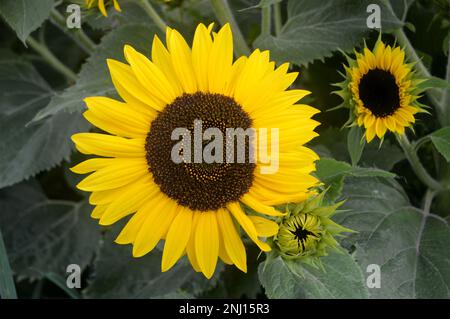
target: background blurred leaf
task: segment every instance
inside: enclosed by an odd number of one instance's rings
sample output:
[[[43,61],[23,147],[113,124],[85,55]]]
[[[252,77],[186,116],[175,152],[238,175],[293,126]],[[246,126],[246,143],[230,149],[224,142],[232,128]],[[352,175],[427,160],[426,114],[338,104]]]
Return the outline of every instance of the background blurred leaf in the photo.
[[[266,295],[270,298],[286,298],[290,299],[299,298],[312,298],[316,299],[323,298],[341,299],[346,298],[368,298],[368,293],[364,278],[360,268],[354,260],[349,254],[332,252],[328,256],[321,258],[325,271],[314,268],[298,261],[290,260],[284,260],[280,256],[260,264],[259,269],[259,277],[262,284],[265,289]]]
[[[113,30],[104,37],[94,53],[87,59],[80,72],[76,84],[70,87],[61,93],[53,97],[48,105],[37,114],[34,120],[37,121],[62,111],[73,112],[85,109],[83,99],[89,96],[102,96],[106,95],[115,96],[115,90],[110,78],[109,72],[106,63],[106,59],[110,58],[124,61],[123,48],[125,44],[131,45],[144,54],[149,55],[153,36],[156,32],[156,28],[148,25],[124,25],[123,27]]]
[[[83,269],[91,260],[100,238],[99,228],[89,216],[93,207],[83,202],[79,203],[69,201],[51,200],[44,195],[36,182],[32,181],[0,190],[0,227],[3,233],[6,246],[8,250],[11,266],[15,274],[20,278],[40,278],[43,274],[52,272],[66,277],[66,265],[77,264]]]
[[[151,253],[139,258],[132,257],[131,245],[123,246],[113,243],[117,233],[111,230],[104,240],[104,243],[94,263],[94,274],[90,281],[90,284],[85,292],[86,297],[95,298],[191,298],[199,294],[203,291],[212,288],[216,283],[217,278],[222,267],[218,266],[212,280],[208,280],[200,273],[196,273],[192,268],[186,258],[182,258],[173,268],[163,274],[161,271],[161,262],[162,254],[160,249],[154,249]]]
[[[450,163],[450,127],[446,127],[431,133],[430,137],[434,145],[439,152],[444,156],[448,163],[449,161]]]
[[[435,215],[430,214],[424,215],[422,211],[411,207],[398,209],[384,216],[370,233],[368,239],[357,251],[359,261],[364,269],[369,264],[378,264],[381,268],[381,288],[370,290],[372,298],[450,298],[450,251],[447,246],[450,241],[450,228],[446,221]]]
[[[365,0],[330,0],[325,2],[313,0],[289,0],[287,9],[288,18],[279,36],[275,37],[270,35],[262,36],[255,41],[254,46],[271,51],[271,57],[278,62],[290,62],[299,65],[305,65],[316,59],[322,59],[331,55],[333,51],[340,49],[346,51],[353,49],[370,30],[367,26],[366,21],[369,15],[366,11],[369,4],[377,4],[381,7],[382,29],[386,31],[401,27],[403,23],[385,6],[383,1]]]
[[[30,33],[37,29],[50,16],[50,12],[54,5],[54,0],[2,0],[0,3],[0,14],[16,33],[20,40],[21,40],[24,44]]]
[[[327,197],[332,201],[336,200],[341,194],[344,181],[347,176],[360,177],[377,177],[375,176],[390,178],[395,177],[395,174],[375,168],[368,168],[352,166],[345,162],[335,160],[331,158],[322,158],[316,162],[316,170],[315,174],[317,175],[321,182],[330,187],[327,192]]]
[[[5,245],[3,239],[2,233],[0,227],[0,299],[16,299],[17,297],[16,291],[14,283],[13,276],[10,266],[8,256]]]
[[[357,165],[360,159],[364,149],[365,143],[365,139],[362,138],[363,136],[362,128],[358,126],[354,125],[356,126],[351,127],[347,135],[347,146],[351,160],[352,165]]]
[[[347,178],[342,196],[347,199],[342,208],[346,210],[335,215],[335,221],[358,232],[347,237],[343,242],[344,246],[349,247],[353,244],[357,246],[357,259],[363,270],[370,264],[378,264],[381,268],[381,289],[370,289],[371,297],[378,298],[448,298],[450,289],[450,251],[447,246],[450,241],[450,230],[447,222],[438,216],[432,214],[424,215],[422,211],[410,206],[407,196],[398,183],[391,179],[379,178]]]
[[[0,56],[0,106],[0,188],[19,182],[43,170],[48,169],[58,164],[64,159],[68,159],[73,148],[69,137],[76,132],[87,130],[87,124],[80,114],[61,113],[49,119],[28,125],[38,111],[42,109],[48,102],[53,94],[52,90],[30,63],[18,58],[12,59],[4,56]]]
[[[359,165],[363,167],[376,167],[383,170],[391,171],[395,164],[399,162],[405,158],[403,153],[399,147],[386,138],[381,146],[377,143],[370,143],[366,145],[360,160]],[[350,162],[350,157],[347,148],[347,130],[343,129],[329,128],[319,133],[321,135],[313,140],[313,149],[322,157],[334,158],[334,159],[342,161]]]

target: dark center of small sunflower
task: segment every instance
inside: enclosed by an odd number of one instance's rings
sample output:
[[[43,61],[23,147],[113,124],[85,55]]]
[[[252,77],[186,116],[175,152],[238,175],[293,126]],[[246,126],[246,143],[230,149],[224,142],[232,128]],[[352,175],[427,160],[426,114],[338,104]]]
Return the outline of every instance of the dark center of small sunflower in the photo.
[[[393,114],[400,106],[400,102],[399,89],[394,76],[390,72],[376,68],[376,69],[371,70],[362,77],[359,84],[359,94],[364,106],[370,110],[376,117],[385,117]]]
[[[185,94],[177,98],[160,113],[152,123],[146,141],[146,156],[149,169],[155,182],[159,186],[161,191],[181,205],[188,207],[193,210],[203,211],[214,210],[225,207],[227,203],[239,200],[249,189],[253,182],[253,173],[256,165],[249,160],[249,138],[245,138],[245,162],[239,162],[236,158],[238,152],[234,152],[234,161],[226,160],[227,129],[241,128],[245,130],[251,127],[252,121],[248,115],[232,98],[217,94],[199,93]],[[221,161],[209,162],[195,160],[195,147],[196,124],[200,119],[202,134],[209,128],[219,129],[223,136],[221,145],[223,157]],[[173,160],[173,150],[182,139],[173,139],[172,133],[179,128],[186,129],[190,137],[185,140],[190,141],[190,145],[186,145],[179,151],[179,155],[183,156],[190,153],[190,158],[178,163]],[[201,149],[219,137],[215,136],[208,138],[202,137]],[[238,140],[232,142],[236,150]],[[214,156],[215,149],[211,152]]]

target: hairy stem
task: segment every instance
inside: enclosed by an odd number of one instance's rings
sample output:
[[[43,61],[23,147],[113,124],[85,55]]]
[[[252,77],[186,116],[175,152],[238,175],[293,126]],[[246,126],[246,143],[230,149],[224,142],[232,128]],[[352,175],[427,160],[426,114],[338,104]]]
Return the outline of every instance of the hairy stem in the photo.
[[[278,2],[274,4],[274,21],[275,33],[277,36],[280,35],[282,27],[282,21],[281,8],[281,4],[282,3]]]
[[[235,19],[233,15],[227,0],[210,0],[213,8],[217,17],[219,21],[222,25],[228,23],[230,23],[233,33],[234,42],[235,50],[236,54],[240,56],[242,55],[246,55],[250,54],[250,50]]]
[[[414,148],[409,141],[405,134],[401,135],[396,135],[397,139],[405,154],[405,155],[417,177],[430,189],[435,191],[439,191],[443,189],[442,185],[432,177],[431,177],[422,164]]]
[[[271,6],[269,5],[262,7],[261,14],[261,35],[270,35],[271,29]]]
[[[53,9],[51,13],[51,21],[57,26],[66,34],[70,37],[87,53],[92,53],[94,50],[96,45],[84,32],[82,29],[75,28],[74,30],[69,30],[66,26],[66,22],[64,16],[59,13],[56,9]]]
[[[52,67],[57,71],[65,76],[74,83],[77,77],[76,74],[61,62],[45,45],[40,43],[31,37],[29,37],[26,42],[32,48],[38,53],[39,53],[44,60]]]
[[[137,0],[137,5],[138,3],[141,7],[152,20],[155,23],[158,28],[164,32],[166,32],[167,25],[166,23],[159,15],[153,7],[148,1],[149,0]]]

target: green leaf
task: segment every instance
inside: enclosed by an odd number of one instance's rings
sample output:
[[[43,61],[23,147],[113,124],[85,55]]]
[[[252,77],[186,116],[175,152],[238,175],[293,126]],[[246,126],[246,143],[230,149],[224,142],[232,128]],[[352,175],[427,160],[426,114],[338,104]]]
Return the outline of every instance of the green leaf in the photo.
[[[347,145],[352,164],[353,166],[357,165],[360,159],[364,149],[365,143],[365,139],[362,138],[363,135],[362,128],[358,126],[354,126],[350,128],[350,129],[347,136]]]
[[[433,89],[431,88],[438,89],[450,89],[450,84],[447,80],[432,76],[433,77],[428,78],[424,81],[418,84],[417,87],[422,90]]]
[[[73,148],[70,137],[74,133],[86,130],[88,126],[87,122],[78,114],[61,113],[53,117],[37,123],[28,124],[35,114],[47,104],[53,94],[52,90],[30,63],[21,60],[2,57],[0,61],[0,89],[1,93],[0,101],[0,188],[14,184],[32,176],[39,172],[50,168],[58,164],[64,159],[68,160]]]
[[[104,240],[104,244],[100,251],[94,264],[95,274],[90,280],[90,284],[84,292],[87,298],[146,298],[182,298],[193,297],[207,289],[211,289],[215,284],[221,267],[217,267],[216,272],[212,280],[208,280],[200,273],[196,273],[192,268],[186,258],[182,258],[173,268],[166,272],[161,272],[161,262],[162,254],[160,249],[154,249],[151,253],[139,258],[132,257],[132,250],[130,245],[122,246],[113,242],[119,231],[110,231]]]
[[[449,161],[450,163],[450,127],[445,127],[441,129],[434,132],[430,135],[430,137],[434,145],[439,152],[444,156],[448,163]]]
[[[153,36],[156,32],[156,27],[145,25],[125,25],[108,33],[102,40],[101,44],[97,46],[96,51],[88,58],[86,63],[82,67],[76,84],[70,87],[61,93],[53,97],[48,105],[37,114],[34,120],[35,122],[62,111],[73,112],[79,111],[85,109],[83,98],[90,96],[115,96],[115,89],[111,81],[109,71],[107,67],[106,59],[110,58],[124,61],[123,48],[125,44],[132,45],[135,49],[148,55],[150,51]]]
[[[0,299],[17,299],[17,296],[12,273],[9,262],[8,257],[1,230],[0,231]]]
[[[372,298],[450,298],[450,251],[447,246],[450,241],[450,228],[444,219],[432,214],[425,215],[417,209],[410,207],[398,209],[384,216],[370,233],[368,239],[357,252],[359,261],[364,269],[370,264],[376,264],[380,266],[381,274],[381,288],[370,290]]]
[[[377,143],[372,143],[366,144],[360,160],[359,165],[365,167],[376,167],[388,171],[392,170],[394,165],[405,158],[402,150],[394,143],[387,139],[386,138],[380,147]],[[328,129],[323,131],[313,142],[313,149],[318,153],[320,157],[330,157],[342,161],[351,162],[347,145],[347,130],[332,128]]]
[[[440,217],[432,214],[425,215],[422,211],[410,206],[408,198],[401,186],[392,179],[376,178],[347,178],[343,193],[347,199],[342,208],[346,210],[335,215],[335,221],[358,232],[349,236],[341,243],[345,246],[356,245],[357,249],[357,259],[364,271],[369,264],[378,264],[381,269],[381,289],[370,289],[371,298],[448,298],[450,290],[450,251],[447,246],[450,241],[450,229],[448,223]]]
[[[41,278],[44,274],[50,272],[66,276],[66,267],[70,264],[77,264],[83,269],[90,261],[97,247],[100,237],[100,229],[90,217],[91,206],[83,202],[79,203],[59,200],[50,200],[44,195],[35,182],[27,182],[0,190],[0,221],[6,246],[8,250],[12,269],[21,278]]]
[[[337,199],[341,195],[344,179],[349,176],[358,177],[379,177],[394,178],[395,174],[375,168],[368,168],[352,166],[345,162],[335,160],[331,158],[322,158],[316,162],[316,176],[329,187],[326,197],[333,201]]]
[[[281,34],[276,37],[270,35],[260,36],[253,45],[262,49],[270,49],[272,58],[279,62],[290,62],[300,65],[305,65],[317,59],[322,59],[331,55],[333,51],[340,49],[346,51],[351,50],[371,31],[367,26],[367,18],[370,14],[366,12],[368,4],[378,4],[381,10],[382,26],[384,31],[400,28],[403,24],[382,1],[366,0],[357,1],[349,0],[332,0],[324,2],[313,0],[289,0],[287,9],[288,20],[281,30]]]
[[[30,34],[32,32],[41,26],[42,24],[49,16],[54,4],[54,0],[2,0],[0,3],[0,14],[14,31],[15,31],[19,39],[24,43]]]
[[[365,241],[370,233],[385,216],[402,207],[410,206],[409,200],[406,194],[400,185],[393,178],[369,177],[347,177],[343,188],[342,197],[347,200],[341,207],[344,211],[335,215],[334,220],[339,224],[358,232],[351,234],[345,238],[342,244],[349,246],[357,242],[361,243]]]
[[[328,298],[332,299],[353,298],[368,298],[368,293],[364,278],[360,268],[350,255],[346,253],[338,253],[334,252],[327,256],[321,259],[325,271],[310,266],[295,260],[285,260],[279,256],[277,258],[266,261],[259,266],[259,277],[262,284],[265,289],[266,295],[270,298],[286,298],[291,299],[306,298],[310,299]]]

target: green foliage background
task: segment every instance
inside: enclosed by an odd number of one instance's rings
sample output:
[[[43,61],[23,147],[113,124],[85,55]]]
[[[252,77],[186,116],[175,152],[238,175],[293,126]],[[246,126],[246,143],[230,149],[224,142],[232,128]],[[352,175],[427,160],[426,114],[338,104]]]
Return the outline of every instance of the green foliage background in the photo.
[[[39,0],[1,0],[0,5],[0,109],[0,297],[5,298],[195,298],[450,298],[450,165],[450,86],[449,82],[450,2],[446,0],[283,0],[229,0],[230,6],[247,42],[251,47],[271,50],[271,58],[278,63],[287,61],[301,74],[295,85],[313,92],[306,102],[323,111],[316,117],[322,124],[318,130],[320,135],[311,145],[321,156],[316,173],[329,189],[328,200],[346,199],[335,221],[358,232],[339,240],[347,252],[323,257],[325,272],[279,257],[269,260],[252,246],[247,247],[249,270],[247,275],[232,267],[219,266],[212,280],[208,281],[192,270],[186,259],[167,273],[160,273],[161,248],[142,258],[133,259],[129,248],[113,244],[113,239],[124,222],[111,228],[100,227],[89,217],[91,208],[85,196],[74,188],[80,178],[69,171],[68,167],[82,160],[82,156],[74,152],[70,137],[73,133],[90,130],[90,126],[82,117],[84,97],[94,95],[117,97],[106,66],[106,58],[123,59],[123,44],[129,44],[149,55],[153,36],[162,32],[133,0],[121,0],[122,13],[111,12],[106,19],[96,11],[82,11],[83,28],[96,45],[91,49],[80,43],[76,31],[58,27],[53,10],[64,14],[69,1]],[[326,111],[342,103],[331,84],[342,80],[344,57],[342,51],[351,52],[366,42],[371,48],[379,33],[366,27],[367,5],[378,3],[382,10],[382,38],[393,44],[400,33],[406,35],[432,77],[428,85],[433,87],[420,101],[432,107],[429,114],[421,114],[409,138],[420,141],[419,156],[427,170],[444,185],[444,190],[432,192],[416,177],[392,135],[381,146],[374,142],[362,149],[358,143],[361,132],[341,128],[348,118],[348,111]],[[217,21],[211,0],[174,0],[169,3],[151,0],[151,4],[168,24],[180,30],[190,41],[197,23]],[[49,66],[32,44],[33,39],[47,47],[76,77],[65,76]],[[274,25],[270,33],[261,33],[261,11],[269,6],[281,8],[282,25]],[[68,264],[79,264],[83,270],[82,288],[73,291],[65,287]],[[369,289],[366,284],[368,264],[378,264],[381,268],[381,289]]]

